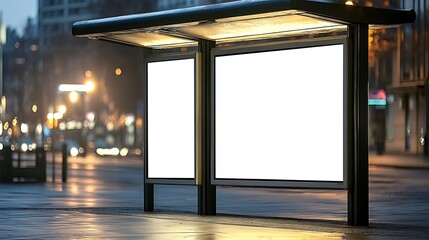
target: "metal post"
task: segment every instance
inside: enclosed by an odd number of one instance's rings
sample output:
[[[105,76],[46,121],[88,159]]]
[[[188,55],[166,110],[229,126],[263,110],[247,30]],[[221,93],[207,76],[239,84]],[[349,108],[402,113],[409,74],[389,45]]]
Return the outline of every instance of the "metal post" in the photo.
[[[146,183],[144,185],[144,211],[147,212],[153,212],[154,210],[154,184]]]
[[[38,147],[36,150],[36,162],[37,180],[39,182],[46,182],[46,153],[43,147]]]
[[[67,145],[65,142],[62,146],[62,182],[66,182],[67,180],[67,167],[68,163],[67,158],[68,158]]]
[[[429,78],[425,80],[425,93],[424,91],[425,97],[425,101],[426,115],[425,119],[426,121],[425,126],[424,141],[424,146],[423,144],[424,150],[424,155],[426,159],[428,158],[429,154],[429,138],[428,140],[429,134],[429,93]]]
[[[51,135],[51,142],[52,160],[52,182],[55,182],[55,153],[56,155],[55,146],[56,142],[55,137],[56,132],[55,125],[56,125],[55,120],[55,107],[56,103],[54,103],[53,113],[52,118],[52,123],[53,123]]]
[[[143,113],[144,125],[144,132],[143,136],[144,148],[143,146],[144,152],[144,174],[143,178],[144,182],[144,211],[149,212],[154,211],[154,184],[148,183],[145,180],[148,173],[147,163],[148,153],[148,127],[147,116],[148,112],[147,105],[148,100],[147,95],[148,91],[147,90],[148,81],[147,83],[147,65],[143,64],[143,73],[144,79],[143,83],[144,101],[144,109]],[[146,58],[152,53],[151,49],[147,48],[143,48],[143,57]]]
[[[10,147],[10,145],[5,145],[3,149],[1,151],[0,168],[0,181],[11,182],[12,182],[13,178],[13,174],[12,173],[13,169],[12,156],[12,151]]]
[[[201,130],[202,136],[201,141],[202,151],[201,174],[201,183],[198,187],[198,215],[216,215],[216,187],[211,184],[211,161],[210,163],[211,155],[211,104],[212,106],[211,97],[211,76],[212,72],[211,51],[215,46],[215,42],[203,40],[199,42],[199,47],[198,49],[201,55],[200,63],[199,67],[201,71],[201,85],[202,101],[201,108],[202,118]]]
[[[347,57],[353,64],[349,64],[351,73],[349,75],[353,80],[353,100],[354,106],[353,129],[351,149],[352,161],[349,161],[348,172],[349,176],[348,203],[348,224],[356,226],[369,226],[369,209],[368,156],[368,25],[359,24],[350,26],[349,31],[351,35],[351,51],[352,55]]]

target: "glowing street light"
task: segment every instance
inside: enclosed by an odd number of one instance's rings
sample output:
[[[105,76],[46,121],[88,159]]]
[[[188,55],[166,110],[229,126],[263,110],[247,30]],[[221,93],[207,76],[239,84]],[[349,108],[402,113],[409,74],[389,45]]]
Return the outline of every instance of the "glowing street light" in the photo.
[[[115,74],[118,76],[120,76],[122,73],[121,67],[120,69],[119,67],[115,69]]]
[[[92,92],[94,90],[95,86],[94,82],[89,80],[90,81],[87,81],[84,85],[86,86],[87,92]]]
[[[61,92],[72,92],[85,93],[89,92],[94,88],[93,84],[60,84],[58,88],[58,91]],[[91,87],[92,85],[92,89]]]
[[[58,107],[58,111],[62,114],[65,114],[67,110],[67,107],[65,105],[61,105]]]
[[[79,94],[75,91],[71,91],[69,94],[69,99],[72,103],[76,103],[79,98]]]

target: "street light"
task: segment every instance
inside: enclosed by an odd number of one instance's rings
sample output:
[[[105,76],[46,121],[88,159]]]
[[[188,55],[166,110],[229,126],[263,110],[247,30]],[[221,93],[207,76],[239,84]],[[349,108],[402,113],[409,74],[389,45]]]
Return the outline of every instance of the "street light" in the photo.
[[[88,80],[85,84],[87,91],[88,92],[92,92],[94,90],[95,86],[94,82],[90,80]]]
[[[58,108],[59,114],[60,112],[63,116],[66,112],[67,110],[67,107],[64,105],[60,105]]]
[[[94,86],[93,82],[92,84],[60,84],[58,88],[58,91],[61,92],[73,92],[83,93],[87,93],[91,91],[94,87]],[[92,89],[91,88],[92,85]]]
[[[72,90],[69,94],[69,99],[72,103],[76,103],[77,102],[79,98],[79,94],[77,92],[73,91]]]

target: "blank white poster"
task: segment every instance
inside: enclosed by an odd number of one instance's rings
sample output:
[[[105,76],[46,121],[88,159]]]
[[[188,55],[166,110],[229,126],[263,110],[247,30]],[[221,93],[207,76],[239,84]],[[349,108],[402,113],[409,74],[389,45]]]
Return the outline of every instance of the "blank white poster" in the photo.
[[[344,77],[343,60],[343,44],[254,53],[219,56],[215,57],[215,179],[286,180],[319,181],[343,181],[343,81]]]
[[[194,111],[195,101],[195,93],[194,59],[186,59],[182,60],[173,60],[148,63],[148,107],[148,178],[174,178],[182,179],[195,177],[195,159],[194,155],[195,149],[194,135],[195,131],[195,115]]]

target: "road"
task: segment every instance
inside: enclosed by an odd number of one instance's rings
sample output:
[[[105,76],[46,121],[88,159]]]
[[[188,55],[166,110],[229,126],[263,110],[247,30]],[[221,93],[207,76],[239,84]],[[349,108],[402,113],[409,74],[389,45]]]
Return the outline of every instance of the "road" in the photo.
[[[57,157],[56,179],[53,183],[51,165],[48,165],[48,178],[46,183],[0,183],[0,209],[78,208],[141,208],[143,204],[143,167],[142,160],[137,158],[103,158],[93,155],[89,155],[85,158],[69,158],[69,175],[67,183],[61,183],[60,157]],[[217,213],[307,219],[317,219],[346,221],[346,192],[339,190],[300,190],[217,187]],[[370,167],[370,222],[378,224],[403,224],[418,227],[429,227],[429,170],[388,168],[384,167]],[[163,211],[196,212],[197,204],[197,194],[196,187],[189,186],[155,185],[155,209]]]

